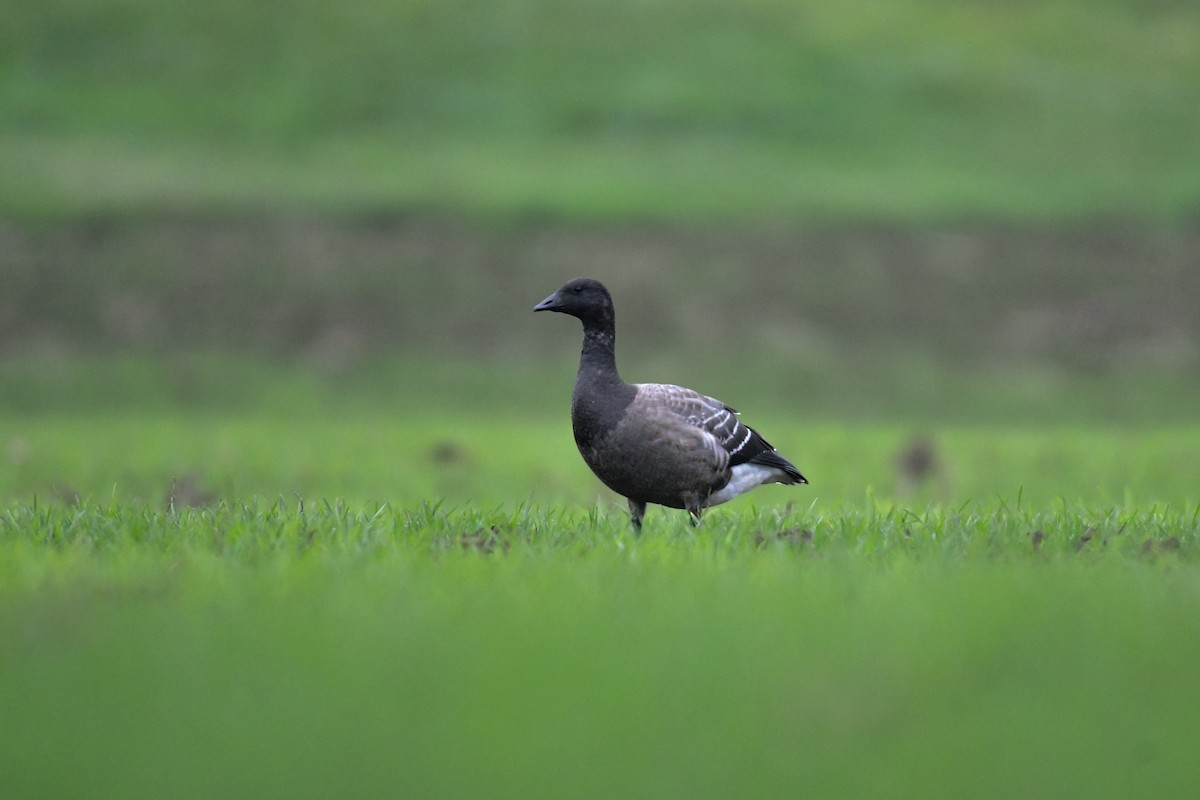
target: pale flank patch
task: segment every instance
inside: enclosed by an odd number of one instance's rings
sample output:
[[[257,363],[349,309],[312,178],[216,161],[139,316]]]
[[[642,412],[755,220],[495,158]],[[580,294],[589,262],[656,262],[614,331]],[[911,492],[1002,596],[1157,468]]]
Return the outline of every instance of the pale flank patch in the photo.
[[[710,495],[704,507],[711,507],[725,502],[764,483],[777,482],[786,477],[782,471],[776,468],[750,463],[744,463],[733,467],[731,480],[724,487]]]

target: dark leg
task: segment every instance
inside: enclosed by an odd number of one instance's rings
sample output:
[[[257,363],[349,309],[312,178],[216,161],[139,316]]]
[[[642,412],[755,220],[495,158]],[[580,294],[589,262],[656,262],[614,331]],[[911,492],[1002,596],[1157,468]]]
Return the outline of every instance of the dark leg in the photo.
[[[690,499],[685,501],[685,507],[690,517],[690,520],[693,527],[698,527],[700,523],[703,506],[702,502],[698,499]]]
[[[646,508],[645,502],[627,498],[631,521],[636,535],[641,533],[642,521]]]

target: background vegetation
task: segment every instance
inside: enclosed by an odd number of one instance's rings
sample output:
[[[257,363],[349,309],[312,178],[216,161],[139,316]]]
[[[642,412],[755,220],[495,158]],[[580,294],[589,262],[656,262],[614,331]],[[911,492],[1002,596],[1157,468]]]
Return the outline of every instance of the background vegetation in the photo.
[[[0,643],[0,797],[417,796],[721,797],[805,792],[819,796],[1193,796],[1200,538],[1200,226],[1200,6],[1180,0],[694,2],[681,0],[274,3],[9,0],[0,25]],[[623,375],[692,385],[734,404],[813,480],[808,488],[769,487],[711,512],[700,530],[655,509],[640,540],[573,451],[566,411],[579,337],[575,321],[529,313],[562,280],[584,273],[606,280],[617,298]],[[925,447],[933,468],[911,466]]]
[[[681,3],[674,0],[552,3],[541,0],[385,3],[366,1],[247,7],[227,0],[198,7],[141,0],[14,2],[6,15],[3,79],[5,206],[23,212],[272,207],[359,210],[426,209],[491,215],[646,219],[698,215],[716,219],[875,218],[917,220],[1002,216],[1024,218],[1126,215],[1141,219],[1194,219],[1197,167],[1192,145],[1200,131],[1198,12],[1187,0],[1020,3],[863,0],[850,9],[828,2]]]

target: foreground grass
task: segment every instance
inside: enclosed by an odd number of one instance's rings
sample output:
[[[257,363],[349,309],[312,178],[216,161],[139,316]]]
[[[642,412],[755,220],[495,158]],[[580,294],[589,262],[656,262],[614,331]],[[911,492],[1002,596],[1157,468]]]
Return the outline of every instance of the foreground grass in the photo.
[[[727,797],[809,790],[824,796],[1183,796],[1199,777],[1190,747],[1200,729],[1189,704],[1200,647],[1200,530],[1195,509],[1016,511],[998,505],[963,511],[848,510],[834,515],[792,510],[711,518],[700,531],[667,519],[636,540],[620,514],[519,509],[489,511],[254,503],[175,512],[118,502],[80,507],[12,504],[0,516],[0,770],[10,796],[175,797],[400,794],[419,796]]]
[[[383,794],[422,797],[725,797],[790,795],[964,797],[1189,797],[1200,776],[1195,760],[1194,667],[1200,657],[1200,508],[1194,487],[1200,435],[1194,426],[940,425],[931,430],[945,474],[907,496],[896,492],[895,456],[914,433],[910,426],[803,421],[766,411],[754,419],[814,482],[806,488],[768,487],[710,512],[697,530],[676,512],[652,511],[641,538],[577,458],[564,415],[386,414],[355,404],[341,413],[176,411],[150,403],[139,410],[9,414],[0,432],[0,797],[321,797]]]
[[[311,559],[333,566],[357,566],[390,556],[425,561],[458,551],[529,558],[587,558],[592,552],[636,563],[643,552],[656,561],[679,549],[680,559],[718,565],[766,550],[835,557],[851,555],[872,563],[933,559],[953,563],[980,558],[1010,561],[1076,559],[1091,563],[1102,552],[1144,556],[1171,553],[1187,562],[1200,533],[1200,505],[1139,509],[1071,507],[1051,510],[1019,510],[1002,501],[953,509],[873,505],[821,513],[792,506],[722,515],[710,512],[701,526],[686,525],[684,515],[659,520],[653,536],[634,536],[624,512],[599,508],[549,511],[526,505],[482,511],[470,508],[443,509],[440,502],[408,507],[373,505],[356,509],[341,501],[316,503],[282,499],[230,504],[222,502],[208,508],[153,508],[140,503],[83,504],[76,507],[16,503],[3,514],[4,546],[68,566],[78,556],[93,556],[83,564],[117,564],[134,550],[155,559],[220,557],[234,567],[258,568],[277,560],[290,566]],[[7,575],[16,586],[25,582],[18,568]]]

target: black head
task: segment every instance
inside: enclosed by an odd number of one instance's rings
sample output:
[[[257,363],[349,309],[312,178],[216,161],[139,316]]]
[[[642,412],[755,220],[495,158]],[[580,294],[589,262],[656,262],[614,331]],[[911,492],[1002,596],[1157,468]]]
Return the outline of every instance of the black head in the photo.
[[[613,316],[613,307],[611,297],[603,284],[592,278],[577,278],[566,283],[558,290],[535,306],[534,311],[552,311],[569,314],[586,322],[591,321],[611,320]]]

